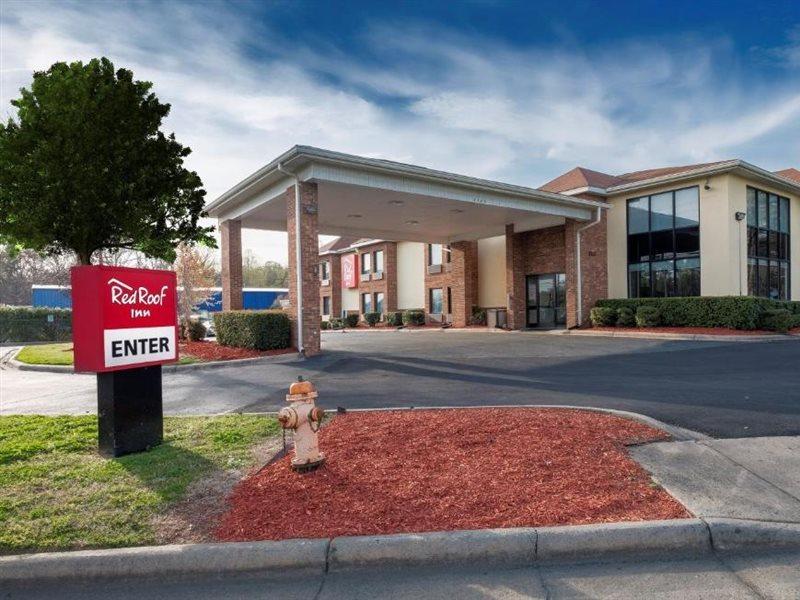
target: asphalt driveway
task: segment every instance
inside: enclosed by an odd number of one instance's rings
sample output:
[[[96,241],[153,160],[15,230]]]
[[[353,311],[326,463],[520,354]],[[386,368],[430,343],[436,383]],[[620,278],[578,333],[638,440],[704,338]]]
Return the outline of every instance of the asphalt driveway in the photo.
[[[666,422],[719,437],[800,435],[800,340],[736,343],[573,337],[566,335],[448,331],[324,333],[324,355],[312,359],[167,373],[164,377],[165,411],[170,414],[201,414],[237,411],[272,411],[282,406],[288,384],[300,374],[315,382],[320,392],[320,403],[327,408],[409,407],[505,404],[555,404],[613,408],[645,414]],[[83,413],[95,411],[94,376],[39,373],[0,370],[0,413]]]

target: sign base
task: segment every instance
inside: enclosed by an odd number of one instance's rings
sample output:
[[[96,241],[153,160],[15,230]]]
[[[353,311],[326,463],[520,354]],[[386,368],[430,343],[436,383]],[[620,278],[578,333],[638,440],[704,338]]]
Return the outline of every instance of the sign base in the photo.
[[[161,365],[97,373],[98,421],[98,437],[99,453],[104,456],[115,457],[146,450],[162,443],[163,439],[162,376]]]

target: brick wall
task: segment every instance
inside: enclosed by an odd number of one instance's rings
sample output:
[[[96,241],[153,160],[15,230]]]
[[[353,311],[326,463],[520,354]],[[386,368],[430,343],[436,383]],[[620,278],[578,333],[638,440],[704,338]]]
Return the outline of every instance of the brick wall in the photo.
[[[318,218],[317,185],[313,183],[300,183],[301,200],[300,225],[302,273],[303,307],[302,319],[303,325],[303,344],[306,355],[311,356],[321,352],[320,337],[319,276],[318,264],[319,260],[318,247]],[[289,312],[292,323],[293,340],[297,341],[297,301],[295,237],[296,231],[295,199],[294,186],[290,186],[283,195],[286,202],[289,264],[289,291],[290,305]]]
[[[359,293],[359,306],[361,306],[361,294],[368,293],[373,294],[373,305],[375,293],[384,293],[384,302],[383,313],[397,310],[397,246],[395,242],[380,242],[358,248],[359,283],[358,287]],[[361,275],[360,271],[362,263],[361,255],[383,250],[384,256],[384,263],[383,278],[378,280],[360,281]],[[370,265],[374,270],[374,264]]]
[[[452,303],[452,319],[454,327],[462,327],[468,325],[472,314],[472,308],[478,304],[478,248],[477,241],[459,241],[451,243],[451,266],[450,279]]]
[[[506,228],[506,290],[508,301],[507,324],[510,329],[522,329],[526,326],[525,311],[526,307],[525,286],[525,249],[522,243],[523,239],[520,234],[515,234],[513,224],[508,224]]]
[[[607,242],[607,211],[603,210],[601,222],[587,229],[581,234],[582,288],[582,326],[588,322],[589,312],[597,300],[608,297]],[[585,226],[586,222],[567,220],[565,227],[565,235],[567,290],[567,327],[579,326],[577,312],[576,257],[576,235],[578,229]]]
[[[324,286],[320,280],[320,312],[322,308],[322,298],[327,296],[331,298],[330,305],[330,316],[337,318],[340,316],[342,308],[341,266],[341,256],[338,254],[327,254],[318,258],[318,263],[327,262],[330,264],[328,284]]]
[[[453,288],[454,283],[453,273],[452,254],[451,257],[451,262],[446,262],[448,254],[443,251],[442,259],[441,272],[437,273],[430,273],[428,268],[430,260],[430,245],[425,243],[424,256],[424,261],[425,271],[424,280],[425,284],[424,307],[422,307],[427,315],[431,314],[430,297],[430,290],[433,288],[442,288],[443,309],[447,314],[447,287]]]
[[[243,287],[241,234],[241,222],[237,220],[227,220],[219,223],[221,242],[221,264],[222,298],[223,310],[235,310],[242,309],[243,305],[242,287]]]

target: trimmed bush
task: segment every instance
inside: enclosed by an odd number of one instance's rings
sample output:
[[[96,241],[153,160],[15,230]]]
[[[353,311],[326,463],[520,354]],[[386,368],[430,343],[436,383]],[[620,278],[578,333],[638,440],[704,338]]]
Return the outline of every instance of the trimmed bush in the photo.
[[[327,330],[331,328],[331,324],[330,321],[326,321],[324,320],[322,321],[321,322],[321,329],[323,330]]]
[[[743,296],[726,296],[724,297],[689,297],[622,299],[604,299],[597,302],[596,306],[614,308],[618,310],[623,307],[628,307],[635,313],[640,306],[652,306],[657,308],[661,315],[662,326],[683,327],[720,327],[750,330],[759,328],[761,315],[766,309],[783,308],[794,314],[800,314],[800,302],[790,302]]]
[[[252,311],[238,310],[218,312],[213,315],[217,337],[217,341],[220,345],[260,350],[284,349],[291,346],[291,327],[288,315],[280,310],[266,310]]]
[[[800,328],[800,314],[793,314],[792,317],[791,328]]]
[[[338,318],[331,318],[328,322],[331,329],[342,329],[344,326],[342,319]]]
[[[371,327],[373,327],[379,322],[381,317],[381,313],[377,312],[369,312],[364,314],[364,319],[367,324]]]
[[[617,318],[617,310],[610,307],[606,307],[596,306],[590,310],[590,320],[593,325],[598,327],[605,326],[612,326],[616,324]]]
[[[402,319],[403,324],[407,326],[410,325],[415,325],[419,326],[425,324],[425,314],[423,310],[417,309],[407,310],[403,312]]]
[[[774,309],[768,309],[762,314],[760,323],[762,329],[770,330],[782,333],[786,333],[793,324],[794,317],[790,311],[784,308],[778,308]]]
[[[658,327],[662,322],[661,314],[658,307],[654,306],[641,306],[636,310],[635,320],[638,327]]]
[[[485,326],[487,323],[487,315],[486,310],[480,307],[473,306],[470,320],[470,324],[473,325]]]
[[[403,315],[402,311],[394,311],[392,312],[387,312],[385,315],[385,319],[388,326],[401,326],[403,323]]]
[[[359,321],[359,315],[354,313],[350,313],[344,316],[344,325],[349,328],[357,328]]]
[[[67,341],[72,339],[72,313],[70,309],[18,307],[0,307],[0,341],[5,342]]]
[[[635,314],[633,310],[629,307],[621,307],[617,310],[617,314],[616,325],[619,327],[634,327],[636,324]]]
[[[190,319],[190,320],[182,322],[180,326],[180,334],[182,339],[192,341],[201,341],[205,339],[207,333],[206,328],[200,321]]]

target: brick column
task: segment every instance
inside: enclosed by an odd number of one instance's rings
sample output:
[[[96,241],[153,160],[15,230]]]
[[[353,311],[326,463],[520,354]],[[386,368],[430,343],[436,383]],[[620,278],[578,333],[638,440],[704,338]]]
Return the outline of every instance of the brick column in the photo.
[[[577,261],[576,250],[578,229],[587,225],[587,222],[567,219],[564,229],[565,240],[566,292],[567,328],[588,324],[590,310],[599,299],[608,297],[607,245],[607,211],[603,210],[601,222],[581,232],[582,287],[582,323],[578,324],[577,307]]]
[[[295,244],[296,232],[296,218],[299,218],[300,224],[302,287],[302,317],[303,345],[306,356],[313,356],[321,352],[320,337],[320,312],[319,303],[320,293],[318,265],[319,261],[318,246],[318,214],[317,185],[313,183],[300,183],[300,199],[301,209],[299,217],[295,213],[295,186],[290,186],[285,193],[287,215],[289,291],[290,306],[289,313],[292,324],[292,336],[297,345],[297,310],[298,304],[296,248]]]
[[[509,223],[506,227],[505,237],[506,241],[506,283],[508,328],[513,329],[522,329],[526,327],[525,310],[525,270],[521,236],[514,233],[514,225]]]
[[[397,267],[397,242],[389,242],[385,244],[384,259],[384,276],[386,284],[386,288],[384,312],[392,312],[397,311],[397,292],[398,288]]]
[[[478,250],[477,241],[458,241],[450,244],[451,260],[451,270],[452,318],[454,327],[464,327],[469,324],[473,306],[477,305],[478,297]]]
[[[331,317],[340,318],[342,307],[342,294],[341,271],[341,256],[337,254],[333,254],[326,257],[325,259],[330,261],[330,286],[331,308]]]
[[[223,310],[235,310],[242,309],[243,303],[242,290],[243,286],[242,265],[241,221],[235,220],[227,220],[218,223],[221,236],[221,264],[222,298]]]

